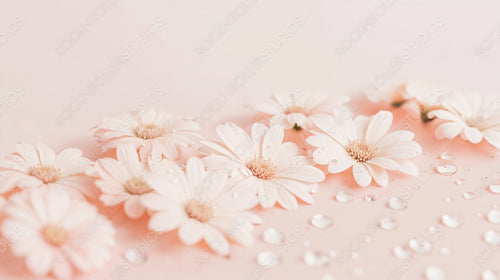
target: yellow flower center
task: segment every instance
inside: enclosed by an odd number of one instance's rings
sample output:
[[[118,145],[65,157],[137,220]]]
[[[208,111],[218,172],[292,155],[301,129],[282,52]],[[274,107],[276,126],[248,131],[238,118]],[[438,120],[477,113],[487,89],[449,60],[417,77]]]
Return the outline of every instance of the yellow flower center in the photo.
[[[377,150],[376,146],[370,143],[363,139],[361,140],[357,139],[359,140],[351,141],[349,144],[346,148],[346,150],[350,156],[354,159],[359,162],[365,162],[373,158],[374,158],[375,154]]]
[[[153,139],[164,135],[165,133],[165,128],[155,124],[149,124],[145,123],[147,124],[142,124],[138,126],[135,128],[135,132],[136,136],[145,139]]]
[[[40,165],[30,169],[29,172],[30,175],[35,177],[40,180],[44,183],[46,184],[55,182],[60,178],[61,174],[60,170],[51,166],[48,166]]]
[[[185,207],[186,214],[187,214],[189,218],[195,219],[203,223],[204,223],[210,220],[214,215],[215,209],[211,206],[207,204],[201,202],[197,200],[193,199],[188,202]]]
[[[50,224],[43,227],[42,232],[43,238],[49,243],[54,246],[60,246],[66,243],[69,239],[69,232],[64,228],[60,226]]]
[[[260,179],[267,180],[274,178],[276,174],[277,169],[276,165],[272,162],[266,159],[260,158],[261,157],[254,159],[247,163],[246,167],[251,171],[252,175]]]
[[[132,178],[126,183],[125,188],[127,192],[133,195],[141,195],[153,191],[151,187],[141,178]]]

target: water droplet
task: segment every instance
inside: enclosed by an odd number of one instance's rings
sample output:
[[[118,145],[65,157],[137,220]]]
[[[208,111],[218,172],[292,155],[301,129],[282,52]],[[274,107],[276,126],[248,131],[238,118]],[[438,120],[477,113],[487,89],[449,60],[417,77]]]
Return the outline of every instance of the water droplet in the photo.
[[[496,246],[500,245],[500,232],[498,232],[494,230],[489,230],[484,234],[484,238],[486,242],[490,245]]]
[[[493,193],[500,194],[500,184],[496,185],[492,184],[489,185],[489,190]]]
[[[444,225],[450,228],[457,228],[463,225],[463,219],[461,215],[453,213],[448,213],[443,215],[441,220]]]
[[[308,192],[312,194],[318,193],[317,192],[318,189],[317,186],[318,185],[309,187]]]
[[[460,178],[462,179],[457,179],[455,182],[456,185],[465,185],[467,182],[468,181],[464,178]]]
[[[397,197],[391,197],[388,204],[391,209],[396,210],[402,210],[407,208],[407,203],[403,200]]]
[[[451,251],[452,250],[448,247],[444,247],[440,249],[440,254],[444,256],[446,256],[450,255]]]
[[[361,267],[356,267],[353,272],[355,276],[362,276],[364,273],[364,269]]]
[[[368,194],[364,196],[365,201],[369,202],[373,202],[376,201],[376,196],[373,194]]]
[[[472,192],[465,192],[464,194],[463,192],[463,197],[468,200],[472,200],[476,198],[477,194],[476,196],[476,193]]]
[[[413,239],[409,241],[409,247],[416,252],[421,255],[427,254],[431,252],[432,248],[432,244],[427,240],[422,238],[416,238],[418,239]]]
[[[450,203],[454,200],[450,197],[446,197],[448,198],[445,198],[445,202]]]
[[[455,159],[454,156],[449,154],[445,152],[444,152],[440,155],[440,159],[447,160],[453,160]]]
[[[372,237],[370,236],[366,236],[365,238],[365,242],[368,243],[370,243],[372,241]]]
[[[277,266],[280,262],[280,258],[278,254],[272,251],[262,251],[264,252],[260,252],[257,256],[257,263],[266,268],[271,268]]]
[[[447,160],[442,160],[437,166],[436,168],[438,173],[448,176],[453,175],[457,172],[457,168],[453,161]]]
[[[500,224],[500,210],[494,209],[493,209],[489,211],[488,216],[488,221],[494,224]]]
[[[323,266],[329,264],[330,260],[329,256],[325,253],[317,251],[307,251],[304,255],[304,261],[306,265],[311,266]]]
[[[351,257],[352,260],[359,260],[360,256],[361,255],[357,252],[352,252]]]
[[[305,240],[304,242],[304,246],[307,247],[309,247],[311,244],[310,240]]]
[[[410,256],[410,252],[402,247],[403,246],[397,246],[393,249],[393,253],[398,259],[402,259],[402,260],[406,259]]]
[[[353,195],[349,193],[343,192],[345,191],[339,191],[336,196],[336,200],[342,203],[348,203],[352,201],[353,199]]]
[[[125,252],[124,255],[125,260],[132,264],[141,264],[146,262],[147,258],[148,257],[135,249],[130,249]]]
[[[329,274],[325,274],[322,278],[322,280],[335,280],[335,277],[333,275]]]
[[[482,275],[482,280],[497,280],[499,279],[497,275],[497,274],[490,270],[486,270],[482,272],[481,277]]]
[[[262,240],[267,243],[272,244],[276,244],[281,243],[284,239],[283,235],[280,231],[275,228],[267,228],[262,234]]]
[[[319,229],[326,229],[330,227],[333,223],[332,219],[329,217],[321,214],[317,214],[313,216],[310,221],[311,225]]]
[[[434,226],[430,226],[428,229],[429,233],[432,233],[433,234],[438,232],[439,230],[439,226],[437,225],[432,225]]]
[[[382,218],[379,223],[379,227],[385,230],[394,230],[397,228],[398,224],[396,220],[391,217],[387,216],[387,217]]]
[[[425,272],[425,275],[428,280],[443,280],[446,278],[445,273],[441,268],[435,266],[431,266],[427,268]]]

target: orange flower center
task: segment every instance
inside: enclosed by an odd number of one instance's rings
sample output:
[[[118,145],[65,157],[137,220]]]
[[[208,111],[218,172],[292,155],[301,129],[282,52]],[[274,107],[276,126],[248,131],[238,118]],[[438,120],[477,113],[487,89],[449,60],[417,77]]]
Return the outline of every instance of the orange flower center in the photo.
[[[60,178],[61,174],[60,170],[51,166],[46,166],[41,165],[34,167],[29,170],[29,174],[37,178],[46,184],[49,183],[53,183],[57,181]]]
[[[43,238],[49,243],[54,246],[60,246],[66,243],[69,239],[69,232],[61,226],[49,224],[43,227],[42,232]]]
[[[272,162],[266,159],[260,158],[256,158],[246,164],[247,168],[252,172],[252,175],[260,179],[267,180],[274,178],[276,174],[277,169],[276,165]]]
[[[144,180],[140,178],[132,178],[126,183],[125,188],[127,192],[133,195],[141,195],[153,191],[151,187]]]
[[[207,204],[201,202],[197,200],[193,199],[188,202],[185,207],[185,210],[189,218],[195,219],[203,223],[204,223],[210,220],[214,215],[215,209],[211,206]]]
[[[376,146],[372,144],[367,142],[367,141],[363,139],[361,140],[357,140],[350,142],[350,143],[346,148],[346,150],[350,156],[354,159],[359,162],[365,162],[375,157],[375,152],[376,154],[377,150]]]
[[[149,124],[145,123],[147,124],[142,124],[135,128],[135,132],[136,136],[145,139],[153,139],[164,135],[165,133],[165,128],[155,124]]]

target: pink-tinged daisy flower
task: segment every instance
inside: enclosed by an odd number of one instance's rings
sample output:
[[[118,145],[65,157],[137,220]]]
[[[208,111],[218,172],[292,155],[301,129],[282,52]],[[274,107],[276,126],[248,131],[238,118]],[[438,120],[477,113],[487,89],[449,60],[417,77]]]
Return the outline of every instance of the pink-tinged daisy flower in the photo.
[[[199,137],[200,124],[194,120],[189,118],[182,118],[173,114],[158,112],[152,108],[142,111],[136,111],[129,113],[124,119],[105,119],[94,129],[94,136],[98,138],[98,142],[104,152],[112,148],[116,148],[119,143],[130,143],[139,150],[141,159],[146,159],[153,150],[163,155],[168,159],[174,160],[178,158],[182,147],[186,147]]]
[[[39,277],[52,273],[56,278],[70,278],[75,270],[85,273],[102,267],[111,259],[110,249],[114,244],[114,237],[115,231],[111,223],[104,217],[98,214],[95,207],[83,200],[73,199],[65,193],[49,188],[36,188],[22,191],[11,196],[4,209],[7,218],[2,225],[2,232],[4,236],[15,236],[17,240],[10,245],[15,256],[24,258],[28,269],[35,275]]]
[[[203,159],[210,169],[234,169],[235,173],[231,176],[242,177],[241,181],[238,185],[239,188],[247,189],[258,196],[262,207],[269,208],[273,206],[278,202],[285,209],[297,209],[297,202],[296,197],[309,204],[314,201],[309,191],[317,188],[317,184],[326,178],[322,171],[308,163],[306,158],[298,155],[298,148],[296,144],[289,142],[283,143],[284,129],[276,125],[269,128],[263,124],[255,123],[252,128],[251,137],[242,129],[233,123],[217,126],[217,134],[223,143],[217,143],[206,141],[201,142],[215,153]]]
[[[415,101],[419,107],[421,112],[421,117],[424,122],[430,121],[434,118],[430,118],[428,114],[432,111],[443,108],[442,104],[442,100],[444,96],[446,96],[447,92],[445,89],[428,83],[420,82],[410,82],[404,85],[404,98],[408,101]]]
[[[185,173],[176,163],[170,162],[168,169],[170,173],[164,177],[152,177],[149,182],[156,192],[143,195],[140,199],[145,207],[156,212],[150,217],[149,228],[154,231],[163,232],[178,229],[178,236],[184,244],[193,245],[203,240],[216,253],[222,255],[229,255],[229,244],[226,236],[238,243],[245,246],[249,246],[254,242],[251,233],[255,224],[262,222],[260,218],[245,210],[253,207],[256,203],[254,195],[234,189],[226,172],[207,171],[201,160],[195,156],[187,160]]]
[[[418,176],[418,169],[409,159],[415,157],[421,153],[421,147],[413,140],[414,134],[408,131],[400,130],[387,134],[391,126],[393,118],[392,113],[384,110],[371,117],[359,116],[352,120],[337,123],[335,119],[327,115],[317,116],[314,121],[321,131],[314,132],[315,136],[308,137],[307,142],[313,146],[318,147],[313,153],[313,158],[316,163],[323,165],[328,164],[328,172],[333,173],[340,173],[352,167],[354,179],[361,186],[368,186],[373,179],[381,186],[388,186],[388,174],[386,170],[398,170],[409,175]]]
[[[0,161],[0,193],[8,192],[16,187],[23,188],[31,188],[43,186],[47,186],[70,192],[74,196],[81,196],[81,193],[90,196],[95,196],[96,190],[92,183],[84,173],[91,165],[92,161],[82,156],[82,151],[72,148],[64,150],[56,155],[53,150],[42,144],[39,144],[35,147],[28,144],[21,143],[16,145],[17,152],[7,155],[4,160]]]
[[[106,206],[112,206],[124,203],[124,209],[127,216],[134,219],[141,217],[144,213],[145,209],[140,202],[140,197],[153,191],[147,182],[150,177],[161,173],[161,160],[151,159],[146,162],[140,161],[138,154],[135,148],[132,144],[119,144],[116,151],[117,160],[110,158],[98,159],[93,169],[88,174],[99,178],[95,182],[96,186],[100,188],[102,192],[100,199]]]
[[[491,97],[483,98],[476,94],[468,94],[455,92],[443,100],[444,109],[432,111],[430,115],[439,119],[447,121],[438,126],[435,132],[436,137],[439,139],[447,138],[452,139],[459,135],[465,140],[475,143],[479,143],[484,139],[500,150],[500,99]]]
[[[297,143],[301,143],[310,135],[309,131],[314,127],[311,117],[318,114],[344,115],[348,113],[347,108],[342,106],[350,99],[343,96],[332,98],[328,98],[324,96],[310,95],[303,93],[298,93],[280,92],[272,96],[272,98],[255,105],[255,109],[260,112],[265,113],[268,117],[270,126],[278,125],[284,127],[285,131],[286,140]]]

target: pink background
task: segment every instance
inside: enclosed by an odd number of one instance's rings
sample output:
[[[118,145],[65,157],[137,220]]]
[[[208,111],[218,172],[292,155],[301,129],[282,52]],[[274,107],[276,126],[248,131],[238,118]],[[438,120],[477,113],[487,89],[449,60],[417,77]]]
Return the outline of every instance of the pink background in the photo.
[[[0,153],[11,153],[18,141],[43,142],[59,151],[67,146],[83,149],[88,157],[95,158],[95,144],[88,130],[101,119],[149,105],[168,111],[201,117],[207,136],[212,137],[215,124],[230,120],[249,126],[253,111],[242,106],[261,99],[278,90],[297,90],[335,95],[351,94],[367,87],[387,87],[406,80],[426,80],[459,89],[498,94],[498,67],[500,63],[500,3],[496,1],[282,1],[181,1],[120,1],[116,0],[66,1],[0,1]],[[395,109],[395,125],[415,132],[425,154],[416,160],[422,174],[418,179],[391,173],[392,183],[386,188],[370,187],[362,189],[354,185],[348,174],[329,176],[316,195],[314,206],[301,205],[297,211],[286,212],[278,208],[259,212],[266,222],[255,231],[256,242],[252,248],[233,247],[229,260],[209,253],[201,246],[187,247],[180,244],[175,234],[165,236],[147,235],[146,220],[131,221],[120,211],[109,215],[118,229],[114,258],[103,271],[86,276],[90,279],[278,279],[321,279],[327,272],[339,279],[423,279],[425,268],[435,264],[445,270],[449,279],[479,279],[482,270],[495,269],[499,273],[500,254],[497,248],[488,247],[481,237],[487,230],[500,227],[487,222],[484,217],[500,197],[486,191],[487,181],[480,179],[499,170],[499,153],[485,143],[476,146],[458,140],[437,142],[433,135],[435,123],[422,125],[409,108]],[[426,236],[434,243],[430,255],[416,256],[409,261],[401,261],[392,255],[392,249],[418,236]],[[30,278],[22,262],[5,253],[0,255],[0,279]],[[306,250],[335,250],[338,255],[328,267],[307,267],[301,259]],[[430,166],[443,151],[454,154],[459,171],[456,175],[448,177],[438,174]],[[428,227],[439,223],[440,216],[449,211],[461,214],[466,222],[459,230],[440,227],[438,236],[429,236]],[[289,237],[286,247],[279,249],[260,240],[260,233],[268,227],[276,227]],[[148,262],[141,265],[123,266],[122,252],[137,246],[147,246]],[[255,261],[256,255],[263,250],[281,251],[282,265],[264,271]],[[324,231],[310,227],[307,220],[317,212],[333,217],[334,226]],[[381,216],[391,214],[400,224],[396,231],[385,231],[375,226]],[[408,200],[408,210],[394,211],[387,207],[388,198],[401,195]],[[333,199],[340,189],[355,195],[354,202],[342,204]],[[365,103],[355,111],[370,114],[384,107],[367,108]],[[476,191],[478,198],[466,201],[461,194],[466,191]],[[378,197],[374,203],[365,202],[363,196],[370,193]],[[450,256],[442,256],[439,252],[442,247],[452,248]],[[453,181],[465,177],[468,183],[458,187]],[[364,268],[364,275],[354,277],[355,268]],[[359,259],[351,259],[351,252],[359,252]],[[369,244],[363,241],[367,234],[373,239]]]

